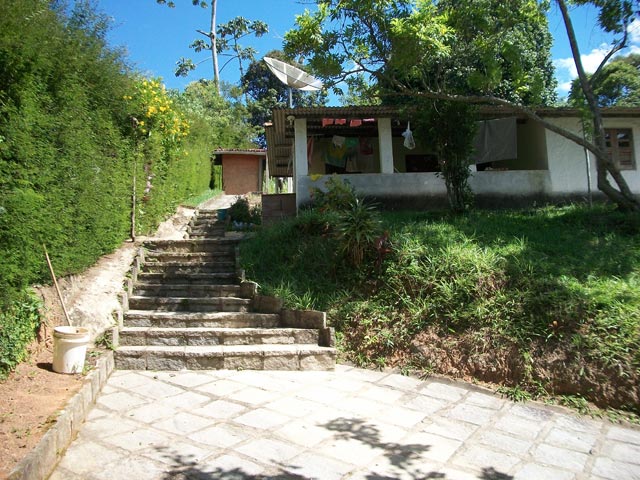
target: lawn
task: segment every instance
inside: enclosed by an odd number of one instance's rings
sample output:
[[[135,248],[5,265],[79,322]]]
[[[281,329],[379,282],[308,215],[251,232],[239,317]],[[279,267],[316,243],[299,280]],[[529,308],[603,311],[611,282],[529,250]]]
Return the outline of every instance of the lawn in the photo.
[[[364,366],[392,366],[502,384],[502,391],[519,397],[558,396],[570,402],[586,399],[600,406],[639,411],[640,395],[640,215],[619,213],[606,206],[588,207],[573,205],[517,211],[474,211],[456,218],[443,213],[401,212],[379,213],[380,231],[388,231],[391,252],[383,257],[372,247],[364,263],[355,269],[341,253],[341,239],[337,229],[339,214],[305,212],[296,219],[264,230],[242,245],[241,256],[248,277],[260,284],[263,292],[282,296],[290,307],[324,309],[338,332],[343,358]]]

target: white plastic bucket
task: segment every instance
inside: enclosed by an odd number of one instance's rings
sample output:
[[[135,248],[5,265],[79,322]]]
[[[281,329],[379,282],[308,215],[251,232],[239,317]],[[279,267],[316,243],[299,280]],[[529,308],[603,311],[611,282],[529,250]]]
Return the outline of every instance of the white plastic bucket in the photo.
[[[54,328],[53,339],[54,337],[53,371],[59,373],[65,373],[69,374],[80,373],[83,371],[86,354],[86,348],[90,338],[88,329],[82,327],[60,326]]]

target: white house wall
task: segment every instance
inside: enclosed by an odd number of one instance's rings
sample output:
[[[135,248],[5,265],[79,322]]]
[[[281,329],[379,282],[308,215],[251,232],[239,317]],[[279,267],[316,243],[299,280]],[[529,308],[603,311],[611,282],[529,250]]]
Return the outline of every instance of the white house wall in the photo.
[[[586,164],[584,148],[551,131],[546,130],[547,155],[550,160],[551,194],[585,194],[588,190]],[[638,155],[640,151],[640,119],[634,118],[604,118],[605,128],[631,128],[634,142],[634,154],[636,161],[636,170],[622,170],[623,176],[628,183],[631,190],[636,193],[640,193],[640,175],[638,171]],[[581,127],[580,120],[575,118],[556,118],[548,120],[581,136]],[[592,190],[597,190],[596,169],[595,158],[590,153],[591,184]]]

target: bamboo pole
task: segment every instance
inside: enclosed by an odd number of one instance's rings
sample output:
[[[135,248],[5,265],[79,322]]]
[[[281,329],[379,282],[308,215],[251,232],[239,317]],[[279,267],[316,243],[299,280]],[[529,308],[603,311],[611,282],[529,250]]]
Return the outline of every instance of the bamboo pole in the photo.
[[[65,317],[68,326],[72,326],[69,314],[67,310],[54,272],[53,267],[48,254],[47,249],[45,244],[43,244],[45,255],[47,262],[53,281],[54,285],[62,307]]]

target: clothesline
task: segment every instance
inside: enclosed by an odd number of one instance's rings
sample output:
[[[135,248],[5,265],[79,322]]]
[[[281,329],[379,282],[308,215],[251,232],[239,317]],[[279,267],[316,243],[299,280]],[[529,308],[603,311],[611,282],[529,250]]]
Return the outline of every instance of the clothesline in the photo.
[[[336,118],[322,118],[322,126],[324,127],[333,125],[342,126],[349,124],[349,127],[358,127],[366,123],[375,123],[377,119],[373,118],[356,119]]]

